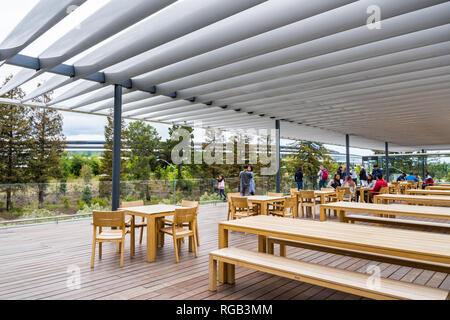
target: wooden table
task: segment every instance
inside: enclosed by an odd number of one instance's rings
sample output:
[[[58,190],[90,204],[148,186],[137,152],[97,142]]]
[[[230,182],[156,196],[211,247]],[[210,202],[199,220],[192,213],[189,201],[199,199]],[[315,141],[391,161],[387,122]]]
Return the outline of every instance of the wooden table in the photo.
[[[360,193],[360,195],[359,202],[364,203],[365,203],[365,192],[373,189],[369,188],[370,187],[363,187],[361,186],[356,188],[356,192],[359,191]],[[356,197],[356,194],[355,195]]]
[[[450,186],[436,185],[434,186],[429,186],[425,187],[425,189],[430,190],[450,190]]]
[[[430,195],[414,195],[408,194],[410,195],[398,194],[379,194],[374,196],[374,203],[387,204],[393,201],[404,201],[408,204],[442,206],[450,206],[450,196]]]
[[[406,191],[407,194],[420,195],[435,195],[450,196],[450,190],[434,190],[414,189],[410,189]]]
[[[314,194],[315,196],[320,198],[320,204],[324,204],[327,203],[326,198],[332,196],[336,196],[337,192],[335,190],[333,191],[314,191]]]
[[[152,262],[155,260],[157,248],[157,237],[158,233],[157,224],[157,220],[174,214],[175,208],[179,208],[179,206],[171,205],[160,204],[154,205],[141,206],[124,208],[118,209],[124,211],[126,215],[131,215],[131,242],[130,247],[131,255],[135,254],[134,253],[135,236],[134,232],[135,216],[139,216],[147,218],[147,261]]]
[[[248,196],[248,202],[253,203],[255,203],[259,205],[261,209],[260,214],[265,215],[267,215],[267,208],[269,204],[273,204],[275,202],[285,199],[285,197],[279,197],[260,195],[257,195],[253,196]]]
[[[321,222],[309,220],[295,219],[267,216],[253,216],[251,217],[219,223],[219,249],[228,247],[228,230],[239,231],[258,235],[258,251],[266,252],[266,237],[273,237],[306,243],[350,250],[358,250],[375,254],[387,255],[405,259],[414,259],[427,262],[441,263],[450,269],[450,234],[444,234],[380,227],[331,222]],[[219,263],[219,281],[223,283],[234,283],[234,266],[226,263]],[[415,206],[406,206],[413,209]]]
[[[355,202],[345,202],[342,201],[338,202],[322,205],[320,209],[320,221],[326,221],[325,209],[337,210],[340,222],[345,222],[345,215],[347,211],[368,213],[382,215],[405,216],[426,218],[450,220],[450,208],[443,207],[423,206],[414,206],[402,204],[393,204],[389,205],[383,204],[359,203]]]

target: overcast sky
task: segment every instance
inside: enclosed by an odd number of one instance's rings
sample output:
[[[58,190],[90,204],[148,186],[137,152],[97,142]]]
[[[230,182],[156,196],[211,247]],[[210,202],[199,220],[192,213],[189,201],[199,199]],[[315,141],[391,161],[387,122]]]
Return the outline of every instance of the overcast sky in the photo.
[[[32,56],[39,56],[45,49],[50,44],[70,30],[75,25],[80,22],[87,16],[107,3],[110,0],[98,0],[94,1],[88,1],[51,29],[20,53]],[[63,116],[64,120],[63,130],[68,140],[104,140],[104,127],[106,123],[106,118],[101,116],[89,115],[67,112],[61,112]],[[39,0],[12,0],[10,1],[2,1],[1,5],[0,18],[2,25],[0,29],[0,43],[31,9]],[[50,78],[50,74],[45,73],[23,85],[22,89],[29,94],[36,87],[38,82],[44,82]],[[17,73],[20,68],[8,65],[3,65],[0,69],[0,82],[9,75]],[[168,125],[157,123],[152,123],[164,140],[168,135]],[[373,154],[370,150],[351,148],[350,152],[353,154],[368,155]],[[339,152],[345,152],[345,147],[325,145],[328,147]],[[195,139],[200,140],[203,132],[198,129],[195,133]],[[67,87],[55,90],[54,96],[67,90]],[[83,55],[83,53],[71,59],[66,63],[71,63]],[[292,141],[282,139],[282,144],[286,144]]]

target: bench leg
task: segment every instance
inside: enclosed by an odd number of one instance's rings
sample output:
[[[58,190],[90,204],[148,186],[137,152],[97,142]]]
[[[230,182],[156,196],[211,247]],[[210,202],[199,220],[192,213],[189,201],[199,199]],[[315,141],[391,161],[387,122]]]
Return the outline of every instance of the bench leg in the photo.
[[[216,291],[217,289],[217,260],[214,259],[213,256],[210,256],[209,259],[209,290],[212,291]]]
[[[286,257],[286,245],[282,244],[280,244],[280,256],[282,257]]]
[[[259,235],[258,238],[258,251],[264,253],[266,253],[267,252],[266,247],[267,238],[265,236]]]
[[[227,264],[227,283],[230,284],[234,284],[235,282],[235,265],[233,264]]]
[[[268,253],[270,254],[274,254],[274,242],[269,239],[268,240]]]

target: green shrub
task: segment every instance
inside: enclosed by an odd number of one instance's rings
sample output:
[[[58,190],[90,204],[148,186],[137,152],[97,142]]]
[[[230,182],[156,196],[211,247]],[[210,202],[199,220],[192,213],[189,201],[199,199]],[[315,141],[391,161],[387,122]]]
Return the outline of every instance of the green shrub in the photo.
[[[125,201],[134,201],[139,200],[135,197],[133,196],[129,196],[129,195],[125,197]]]
[[[4,201],[0,201],[0,208],[3,208],[5,206],[5,202]]]
[[[70,208],[69,198],[67,197],[63,197],[61,198],[64,208]]]
[[[202,202],[207,201],[220,200],[220,197],[218,193],[209,193],[205,192],[202,196],[200,196],[199,200]]]
[[[82,210],[86,207],[88,207],[87,203],[85,201],[81,200],[77,200],[77,206],[78,210]]]
[[[92,200],[92,194],[91,190],[89,186],[85,186],[85,187],[82,192],[81,196],[81,200],[90,205]]]
[[[93,200],[92,198],[91,204],[94,205],[98,204],[99,205],[102,207],[106,207],[108,206],[108,202],[107,199],[102,199],[94,198]]]

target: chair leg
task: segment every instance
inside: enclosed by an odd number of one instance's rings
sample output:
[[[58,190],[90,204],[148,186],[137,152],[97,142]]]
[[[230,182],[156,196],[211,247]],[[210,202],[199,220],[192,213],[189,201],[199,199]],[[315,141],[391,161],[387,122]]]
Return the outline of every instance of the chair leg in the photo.
[[[124,244],[125,242],[123,238],[122,241],[120,241],[121,252],[120,257],[120,267],[123,267],[124,253]]]
[[[211,255],[209,258],[209,290],[212,291],[216,291],[217,289],[217,262]]]
[[[174,248],[175,260],[177,264],[179,262],[178,251],[178,238],[177,240],[174,234],[173,239]]]
[[[95,254],[96,241],[94,239],[92,247],[91,263],[91,268],[94,268]]]
[[[194,234],[192,236],[193,242],[193,246],[195,257],[197,257],[197,237],[195,231]]]
[[[198,226],[197,219],[195,222],[195,228],[196,238],[197,246],[200,246],[199,237]]]
[[[143,235],[144,227],[141,227],[140,230],[140,238],[139,243],[141,246],[143,239]]]
[[[102,259],[102,242],[99,242],[99,259]]]

